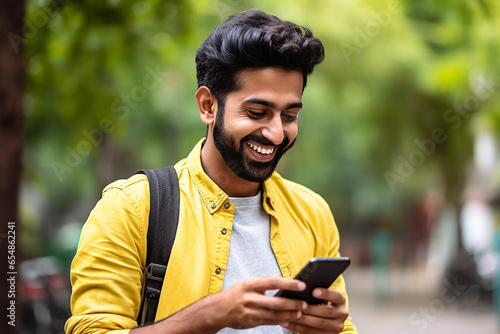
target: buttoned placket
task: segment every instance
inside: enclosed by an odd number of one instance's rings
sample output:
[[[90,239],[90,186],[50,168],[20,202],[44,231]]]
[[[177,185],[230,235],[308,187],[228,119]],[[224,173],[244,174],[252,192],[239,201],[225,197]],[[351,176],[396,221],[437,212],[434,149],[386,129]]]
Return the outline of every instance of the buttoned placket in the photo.
[[[264,208],[271,218],[271,237],[270,235],[271,246],[275,255],[283,277],[286,278],[292,278],[293,266],[291,260],[289,256],[285,251],[285,247],[282,245],[283,241],[279,235],[279,221],[275,211],[274,210],[274,202],[270,197],[265,197],[265,203]]]
[[[234,216],[234,206],[230,200],[226,199],[223,203],[218,206],[215,200],[210,206],[213,209],[215,209],[214,213],[217,225],[217,238],[215,251],[214,270],[211,279],[210,289],[209,293],[211,294],[219,292],[222,288],[223,280],[228,259],[229,253],[230,238]]]

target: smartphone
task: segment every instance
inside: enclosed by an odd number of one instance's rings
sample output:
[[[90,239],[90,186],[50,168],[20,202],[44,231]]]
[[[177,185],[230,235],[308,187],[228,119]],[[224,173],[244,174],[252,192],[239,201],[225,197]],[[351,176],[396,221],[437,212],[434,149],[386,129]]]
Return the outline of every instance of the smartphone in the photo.
[[[306,283],[306,289],[303,291],[296,291],[280,290],[275,296],[287,298],[298,299],[304,300],[309,304],[320,304],[324,302],[323,300],[313,297],[312,292],[316,287],[328,288],[350,264],[350,259],[346,257],[329,258],[321,257],[317,257],[311,259],[304,267],[294,278],[302,281]]]

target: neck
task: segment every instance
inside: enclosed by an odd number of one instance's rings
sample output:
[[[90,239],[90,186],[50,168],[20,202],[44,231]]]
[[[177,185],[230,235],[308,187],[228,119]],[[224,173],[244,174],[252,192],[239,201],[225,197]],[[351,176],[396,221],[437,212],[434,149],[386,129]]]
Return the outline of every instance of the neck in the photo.
[[[258,192],[260,187],[260,183],[252,182],[244,179],[238,176],[229,168],[220,154],[220,153],[210,141],[208,137],[201,151],[201,163],[204,171],[229,197],[244,197],[255,196]]]

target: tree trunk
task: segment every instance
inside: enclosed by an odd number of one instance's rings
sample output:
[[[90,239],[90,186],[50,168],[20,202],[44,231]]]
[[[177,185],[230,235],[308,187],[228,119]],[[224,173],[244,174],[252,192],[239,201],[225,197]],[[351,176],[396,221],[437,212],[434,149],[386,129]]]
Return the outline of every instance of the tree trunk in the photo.
[[[18,212],[18,201],[21,175],[22,155],[24,140],[24,120],[22,102],[24,92],[25,74],[23,56],[23,18],[25,14],[24,0],[1,0],[0,5],[0,250],[0,268],[1,274],[0,307],[4,315],[1,319],[0,332],[8,334],[18,333],[21,325],[20,316],[21,311],[19,303],[19,266],[21,258],[20,249],[20,228]]]

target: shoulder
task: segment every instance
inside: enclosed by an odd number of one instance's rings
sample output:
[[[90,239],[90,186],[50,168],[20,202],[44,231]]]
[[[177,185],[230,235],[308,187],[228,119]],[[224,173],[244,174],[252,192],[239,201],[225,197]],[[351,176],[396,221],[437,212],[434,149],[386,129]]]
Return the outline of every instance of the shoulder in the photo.
[[[149,184],[146,175],[140,174],[136,174],[126,179],[119,179],[106,186],[102,192],[102,198],[97,202],[96,208],[107,211],[112,214],[113,210],[122,211],[122,210],[126,211],[130,214],[134,214],[142,217],[145,213],[147,216],[149,209]]]
[[[149,184],[146,175],[142,174],[136,174],[128,178],[116,180],[105,187],[102,193],[102,197],[97,206],[103,208],[107,211],[115,211],[110,213],[117,215],[121,212],[128,216],[135,216],[142,224],[147,223],[147,219],[149,212],[150,203]]]
[[[133,192],[135,193],[148,192],[148,180],[145,174],[136,174],[126,179],[120,179],[113,182],[106,186],[103,191],[103,195],[109,192],[114,190],[116,191]]]

